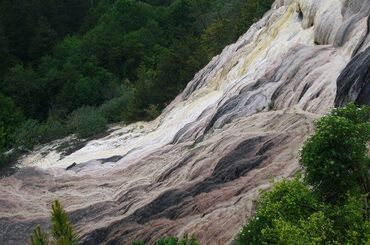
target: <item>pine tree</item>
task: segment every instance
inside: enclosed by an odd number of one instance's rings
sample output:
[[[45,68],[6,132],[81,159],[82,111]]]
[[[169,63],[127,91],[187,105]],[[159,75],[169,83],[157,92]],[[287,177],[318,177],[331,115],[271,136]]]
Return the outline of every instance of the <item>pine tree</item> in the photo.
[[[34,33],[29,50],[28,55],[31,60],[36,60],[42,56],[50,51],[51,51],[57,40],[57,34],[51,27],[46,18],[42,17],[38,20],[38,24],[34,31]]]
[[[78,241],[77,237],[71,225],[69,218],[67,214],[62,207],[59,201],[57,199],[52,205],[51,219],[52,225],[51,231],[52,239],[50,240],[47,234],[43,233],[39,225],[35,229],[33,234],[31,237],[31,245],[77,245]]]
[[[77,244],[77,239],[75,234],[73,230],[68,217],[66,213],[61,206],[59,202],[57,200],[53,203],[52,208],[52,219],[51,217],[52,223],[52,235],[58,245],[66,244],[67,245]]]
[[[46,245],[50,244],[49,241],[47,234],[42,232],[40,225],[38,225],[35,229],[33,235],[31,237],[31,245]]]

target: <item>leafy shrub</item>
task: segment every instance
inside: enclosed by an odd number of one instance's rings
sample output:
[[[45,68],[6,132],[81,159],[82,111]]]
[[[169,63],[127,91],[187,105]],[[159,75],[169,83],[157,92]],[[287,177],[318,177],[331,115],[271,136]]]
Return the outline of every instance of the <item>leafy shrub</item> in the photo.
[[[67,123],[68,129],[72,132],[76,133],[79,138],[85,138],[90,137],[105,130],[107,125],[107,121],[102,115],[99,110],[93,107],[83,107],[78,109],[71,114],[69,118]]]
[[[8,164],[7,157],[4,153],[4,150],[2,149],[0,149],[0,168],[4,167]]]
[[[145,245],[145,242],[141,241],[135,241],[130,245]]]
[[[69,132],[64,122],[60,120],[50,117],[49,118],[42,126],[42,142],[44,143],[52,141],[58,139],[62,138],[68,135]]]
[[[263,194],[258,205],[258,210],[254,218],[249,223],[249,224],[243,227],[237,238],[237,244],[281,244],[282,240],[286,234],[283,234],[283,227],[296,230],[295,233],[304,233],[303,224],[319,207],[319,202],[312,196],[308,187],[297,178],[291,181],[285,180],[276,184],[272,190]],[[303,234],[297,234],[293,236],[298,237]]]
[[[41,125],[38,121],[30,119],[21,124],[21,125],[18,129],[17,128],[12,136],[14,144],[17,148],[21,148],[27,150],[32,150],[34,146],[40,143],[41,139],[42,131],[42,127]]]
[[[178,245],[179,239],[175,237],[165,237],[160,239],[154,244],[157,245]]]
[[[370,107],[365,107],[357,108],[353,103],[346,107],[333,110],[331,114],[319,120],[316,124],[316,132],[305,144],[301,153],[301,162],[307,172],[305,178],[308,184],[312,185],[319,197],[322,197],[325,201],[334,202],[340,201],[350,191],[360,191],[363,193],[369,193],[370,189],[369,183],[369,174],[370,160],[368,154],[367,144],[370,140]]]
[[[3,126],[0,126],[0,153],[2,152],[6,142],[6,137],[5,130]]]
[[[333,205],[320,202],[306,185],[298,179],[289,181],[285,180],[275,185],[272,190],[262,195],[258,206],[258,210],[255,216],[245,225],[237,236],[236,243],[241,245],[250,244],[338,244],[368,244],[370,240],[370,222],[363,217],[364,209],[366,209],[366,203],[363,198],[357,194],[351,194],[346,197],[343,205]]]
[[[181,238],[173,237],[164,237],[155,242],[155,245],[200,245],[200,244],[197,239],[193,236],[189,237],[190,236],[186,235]],[[134,245],[145,245],[145,242],[141,241],[135,241],[131,244]]]
[[[122,121],[125,119],[125,111],[127,111],[128,100],[130,95],[130,92],[126,92],[125,94],[121,95],[121,96],[110,100],[106,102],[100,106],[100,110],[103,117],[110,123],[114,123]]]
[[[10,137],[23,120],[23,117],[22,113],[10,98],[5,96],[4,95],[0,93],[0,149],[8,147],[11,145],[11,139]]]
[[[335,240],[340,244],[370,244],[370,223],[368,213],[369,206],[366,200],[366,195],[358,193],[348,193],[345,198],[343,202],[339,205],[327,205],[325,212],[331,219],[333,223],[333,227],[335,232]]]

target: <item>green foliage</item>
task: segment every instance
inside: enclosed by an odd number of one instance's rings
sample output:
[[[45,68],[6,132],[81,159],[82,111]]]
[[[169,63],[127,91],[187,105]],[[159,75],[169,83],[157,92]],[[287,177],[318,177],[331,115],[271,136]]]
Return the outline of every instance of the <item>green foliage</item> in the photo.
[[[163,237],[158,240],[153,244],[157,245],[200,245],[200,244],[197,239],[193,236],[190,237],[187,235],[184,236],[180,238],[174,237]],[[135,241],[131,244],[134,245],[145,245],[145,242],[141,241]]]
[[[313,186],[316,193],[326,201],[333,202],[337,202],[344,198],[349,191],[360,191],[363,193],[369,193],[370,189],[369,169],[370,160],[368,154],[367,144],[370,140],[370,111],[369,107],[365,107],[357,108],[353,103],[346,107],[334,110],[331,114],[319,120],[316,124],[316,132],[304,145],[301,156],[301,162],[306,170],[306,181]]]
[[[77,238],[70,223],[69,219],[66,213],[61,206],[59,202],[60,201],[55,201],[52,206],[52,211],[51,215],[52,227],[51,233],[55,241],[55,244],[62,245],[72,245],[77,244]]]
[[[34,35],[31,40],[29,49],[28,54],[29,52],[29,58],[33,60],[37,60],[38,59],[47,52],[50,52],[54,46],[57,41],[57,33],[53,30],[45,17],[41,17],[38,21],[37,25],[34,31]]]
[[[348,193],[346,197],[342,204],[338,205],[328,205],[325,211],[329,217],[333,220],[333,226],[335,233],[336,241],[338,241],[338,244],[370,244],[370,221],[368,215],[368,202],[366,199],[366,195],[358,193]]]
[[[301,245],[310,244],[331,244],[330,238],[333,234],[332,221],[326,217],[323,212],[319,211],[312,214],[305,220],[302,219],[296,224],[289,222],[282,218],[274,221],[274,228],[266,230],[264,236],[272,236],[275,240],[277,244],[303,244]],[[270,231],[273,234],[269,234]]]
[[[3,126],[1,126],[0,129],[0,152],[2,152],[2,150],[3,150],[6,143],[6,135],[5,130]]]
[[[370,113],[370,107],[357,107],[352,103],[344,108],[334,109],[331,114],[319,120],[316,124],[316,132],[306,143],[301,152],[301,161],[306,170],[303,183],[298,177],[290,181],[286,180],[276,184],[271,191],[262,194],[256,214],[242,229],[236,239],[236,244],[357,244],[370,244],[369,193],[369,168],[368,143],[370,139],[370,129],[369,125]]]
[[[31,236],[31,245],[47,245],[49,244],[49,240],[48,235],[42,232],[40,225],[37,225],[32,235]]]
[[[145,245],[145,242],[141,241],[135,241],[131,244],[134,245]]]
[[[178,243],[178,238],[174,237],[166,237],[162,238],[155,242],[155,245],[177,245]]]
[[[15,103],[23,112],[28,118],[40,118],[44,117],[45,113],[42,108],[45,106],[45,100],[44,102],[45,94],[44,85],[41,80],[38,80],[38,76],[33,70],[22,65],[18,64],[10,69],[9,71],[2,81],[0,81],[1,88],[1,92],[5,95],[11,98]]]
[[[185,85],[204,64],[227,44],[235,40],[258,17],[269,8],[272,1],[254,0],[246,8],[243,0],[234,0],[225,5],[221,1],[199,0],[154,1],[112,0],[82,1],[47,1],[40,6],[39,2],[22,0],[19,5],[13,7],[8,0],[0,4],[0,8],[5,9],[3,18],[6,36],[3,40],[4,54],[7,53],[7,40],[11,40],[15,55],[23,62],[30,61],[31,67],[19,64],[11,68],[3,80],[1,91],[10,96],[29,118],[44,120],[55,110],[68,114],[72,111],[86,105],[97,106],[115,97],[120,80],[129,79],[134,86],[136,92],[130,97],[129,119],[134,121],[153,117],[156,113],[148,113],[154,106],[160,111]],[[74,34],[82,24],[83,35],[72,35],[63,39],[66,33]],[[14,15],[20,12],[28,13],[23,16]],[[22,23],[21,28],[16,27],[15,22]],[[234,29],[239,22],[244,25]],[[235,14],[236,11],[244,15]]]
[[[340,206],[332,205],[320,202],[305,184],[297,179],[289,181],[285,180],[275,185],[271,191],[263,194],[259,203],[256,215],[241,230],[236,239],[236,244],[303,244],[367,244],[370,240],[370,222],[363,217],[365,205],[364,199],[357,195],[347,196],[345,204]]]
[[[226,45],[234,41],[271,6],[272,0],[232,0],[227,2],[219,0],[96,0],[92,1],[76,0],[19,0],[16,5],[10,0],[0,1],[0,90],[1,113],[11,111],[17,112],[13,116],[23,114],[28,121],[14,133],[24,119],[17,119],[18,123],[4,124],[6,148],[32,149],[34,145],[50,141],[74,133],[79,137],[89,137],[104,130],[106,122],[113,123],[121,121],[130,122],[141,120],[150,120],[158,116],[164,107],[181,91],[194,75],[201,68]],[[3,95],[12,102],[4,104],[7,109],[3,109]],[[14,135],[15,143],[10,140],[10,135]],[[35,138],[25,137],[28,132]],[[85,107],[91,108],[88,114]]]
[[[8,41],[9,52],[23,62],[32,61],[37,57],[32,55],[32,50],[34,45],[38,46],[36,42],[38,39],[42,44],[38,47],[44,47],[49,48],[50,46],[43,46],[45,40],[56,41],[60,38],[77,31],[84,21],[88,9],[94,7],[94,2],[103,2],[100,0],[95,1],[73,0],[46,0],[42,1],[32,0],[20,0],[15,3],[11,0],[4,0],[0,2],[0,19],[3,23],[5,36]],[[49,49],[45,49],[42,53],[44,54],[48,53]],[[40,25],[40,20],[43,22]],[[51,34],[50,30],[52,30],[52,36]]]
[[[48,142],[65,137],[69,134],[69,132],[66,126],[64,121],[57,118],[51,117],[49,117],[47,121],[41,126],[41,135],[42,137],[41,142],[44,143]]]
[[[99,111],[100,110],[102,115],[108,122],[109,123],[114,123],[122,121],[126,118],[127,107],[128,101],[131,95],[131,91],[126,91],[128,92],[124,92],[120,97],[114,98],[106,102],[99,107]]]
[[[107,123],[106,119],[102,116],[100,111],[98,109],[91,107],[82,107],[71,114],[67,122],[67,126],[71,132],[75,132],[79,138],[86,138],[102,132],[106,130]]]
[[[12,139],[14,143],[14,146],[21,148],[24,150],[32,150],[34,146],[40,143],[41,141],[42,135],[41,137],[42,131],[41,125],[38,121],[30,119],[21,124],[15,131],[13,135],[12,134]]]
[[[21,112],[15,105],[13,101],[8,97],[7,97],[0,93],[0,150],[9,146],[11,141],[10,137],[23,120],[23,116]]]
[[[38,224],[31,236],[31,245],[78,245],[78,239],[72,227],[68,216],[57,199],[52,205],[51,219],[52,225],[51,232],[50,234],[52,238],[50,240],[48,234],[43,232]]]
[[[3,74],[6,73],[10,66],[11,67],[15,61],[15,57],[10,54],[9,46],[8,48],[9,43],[6,36],[5,36],[3,23],[2,22],[0,18],[0,57],[2,57],[2,59],[0,61],[0,74]]]
[[[312,195],[308,187],[303,184],[297,177],[296,179],[289,181],[285,180],[276,184],[273,190],[262,194],[262,196],[258,205],[258,210],[254,218],[250,221],[248,225],[244,226],[237,238],[237,244],[284,244],[284,239],[291,235],[290,239],[294,239],[301,236],[305,232],[304,227],[305,221],[310,218],[312,214],[319,210],[320,204]]]
[[[156,241],[155,245],[200,245],[200,244],[194,236],[190,237],[187,235],[185,235],[185,236],[181,238],[171,237],[166,237],[162,238],[157,241]]]

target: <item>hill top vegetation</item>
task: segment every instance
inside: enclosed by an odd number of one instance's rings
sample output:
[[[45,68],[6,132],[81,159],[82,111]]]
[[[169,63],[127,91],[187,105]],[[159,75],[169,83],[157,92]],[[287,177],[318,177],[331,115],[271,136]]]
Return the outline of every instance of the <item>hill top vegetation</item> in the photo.
[[[17,1],[3,0],[0,4],[0,104],[0,147],[2,153],[12,148],[22,151],[32,150],[33,146],[75,133],[79,137],[84,138],[89,137],[106,129],[108,123],[129,122],[153,119],[183,89],[186,84],[213,56],[217,54],[228,44],[233,42],[270,8],[272,0],[233,0],[229,1],[213,0],[70,0],[21,0]],[[9,160],[3,157],[3,163]]]

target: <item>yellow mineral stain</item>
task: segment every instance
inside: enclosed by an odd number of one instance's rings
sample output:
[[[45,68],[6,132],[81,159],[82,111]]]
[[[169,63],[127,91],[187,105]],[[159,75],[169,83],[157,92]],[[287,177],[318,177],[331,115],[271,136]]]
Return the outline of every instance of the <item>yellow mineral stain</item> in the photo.
[[[275,23],[271,27],[271,31],[259,37],[255,37],[255,41],[256,45],[252,52],[247,55],[244,59],[244,63],[238,74],[240,75],[244,74],[248,69],[251,63],[269,47],[271,43],[278,35],[280,30],[283,29],[288,22],[291,18],[297,8],[295,4],[291,4],[287,9],[283,16]],[[208,82],[207,87],[213,90],[219,90],[223,81],[225,81],[228,74],[229,74],[230,70],[234,68],[238,63],[241,58],[240,56],[231,58],[224,67]]]
[[[258,43],[251,53],[247,55],[244,59],[244,63],[242,68],[240,69],[239,74],[240,75],[244,74],[248,69],[251,63],[263,52],[269,47],[270,47],[271,42],[276,38],[280,31],[281,31],[291,18],[295,11],[296,7],[295,5],[290,5],[287,9],[285,13],[276,23],[272,25],[271,30],[269,33],[267,33],[260,38]]]

